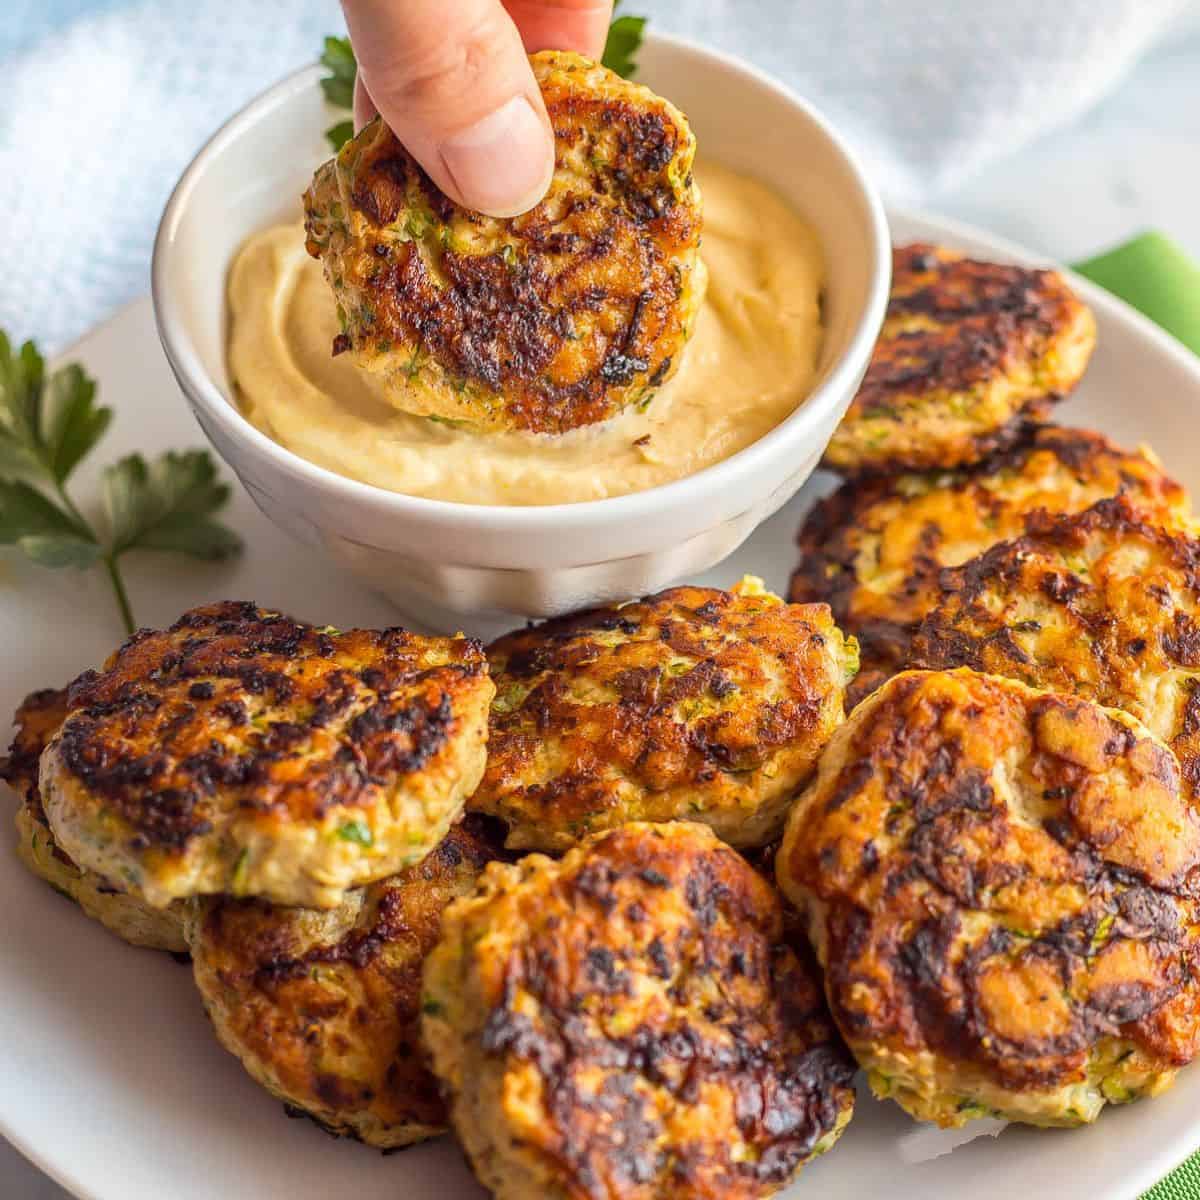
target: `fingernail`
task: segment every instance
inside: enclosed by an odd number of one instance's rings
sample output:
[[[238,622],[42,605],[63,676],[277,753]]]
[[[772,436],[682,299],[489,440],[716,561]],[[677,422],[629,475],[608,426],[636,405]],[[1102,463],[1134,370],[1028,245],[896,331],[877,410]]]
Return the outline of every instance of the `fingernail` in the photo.
[[[467,206],[495,217],[510,217],[527,211],[543,198],[554,171],[554,144],[543,122],[524,96],[516,96],[488,115],[445,141],[440,148],[443,162]]]

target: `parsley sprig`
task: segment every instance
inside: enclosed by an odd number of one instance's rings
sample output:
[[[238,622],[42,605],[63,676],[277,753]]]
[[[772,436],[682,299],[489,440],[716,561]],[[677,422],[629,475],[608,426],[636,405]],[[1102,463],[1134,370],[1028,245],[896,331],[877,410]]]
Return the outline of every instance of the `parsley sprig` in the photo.
[[[327,101],[334,107],[352,110],[357,61],[348,38],[326,36],[320,62],[329,72],[320,82]],[[631,78],[637,70],[636,56],[643,40],[647,18],[616,14],[622,0],[615,0],[613,20],[609,29],[601,62],[623,78]],[[324,132],[335,153],[354,135],[353,123],[350,118],[335,123]]]
[[[622,0],[616,0],[614,7],[614,17],[610,25],[601,62],[623,78],[631,78],[637,70],[636,56],[644,37],[647,18],[628,15],[618,15]]]
[[[324,48],[319,62],[331,72],[320,80],[327,102],[333,106],[349,110],[353,108],[354,87],[357,67],[354,53],[348,38],[328,36],[324,39]],[[336,153],[344,144],[354,136],[353,120],[346,119],[335,123],[324,134]]]
[[[172,551],[215,561],[239,553],[242,544],[238,536],[214,518],[229,499],[230,488],[220,481],[208,451],[167,452],[149,464],[140,454],[127,455],[103,470],[101,487],[104,519],[99,529],[85,517],[68,492],[67,483],[74,470],[99,441],[111,423],[112,409],[96,404],[96,382],[74,362],[47,374],[44,360],[31,341],[14,351],[7,336],[0,330],[0,545],[15,545],[32,561],[48,568],[102,566],[109,577],[127,633],[136,627],[120,565],[125,553],[142,549]]]

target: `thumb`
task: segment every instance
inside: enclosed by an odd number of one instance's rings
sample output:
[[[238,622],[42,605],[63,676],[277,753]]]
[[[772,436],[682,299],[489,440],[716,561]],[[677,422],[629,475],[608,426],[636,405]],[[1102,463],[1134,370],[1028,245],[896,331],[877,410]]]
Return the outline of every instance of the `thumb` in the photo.
[[[374,108],[440,189],[466,207],[500,218],[529,210],[545,195],[555,166],[552,130],[517,30],[499,0],[342,0],[359,67],[359,80]]]

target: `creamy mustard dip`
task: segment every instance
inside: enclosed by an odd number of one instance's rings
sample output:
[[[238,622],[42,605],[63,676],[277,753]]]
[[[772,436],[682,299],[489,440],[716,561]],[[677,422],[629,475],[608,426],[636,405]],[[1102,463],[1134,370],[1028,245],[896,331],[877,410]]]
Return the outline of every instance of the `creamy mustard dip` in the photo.
[[[819,298],[825,276],[821,248],[812,229],[764,184],[711,162],[696,167],[704,205],[702,256],[709,272],[707,295],[679,369],[642,412],[632,408],[604,423],[557,436],[510,432],[474,432],[399,412],[387,402],[378,383],[355,366],[350,355],[331,356],[331,344],[338,331],[334,300],[317,261],[307,256],[301,224],[282,225],[253,236],[238,254],[230,274],[230,372],[245,414],[270,437],[315,464],[383,489],[443,500],[492,505],[533,505],[587,501],[635,492],[681,478],[732,455],[772,429],[800,404],[811,387],[821,345]]]

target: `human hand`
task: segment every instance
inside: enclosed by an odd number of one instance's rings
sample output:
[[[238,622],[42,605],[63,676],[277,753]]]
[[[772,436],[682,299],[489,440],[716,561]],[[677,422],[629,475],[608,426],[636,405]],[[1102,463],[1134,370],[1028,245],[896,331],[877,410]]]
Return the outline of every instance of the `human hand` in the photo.
[[[526,55],[540,49],[566,49],[600,59],[612,13],[612,0],[342,0],[358,66],[355,100],[356,128],[378,113],[443,192],[464,206],[498,217],[512,216],[532,208],[545,194],[554,169],[554,136]]]

